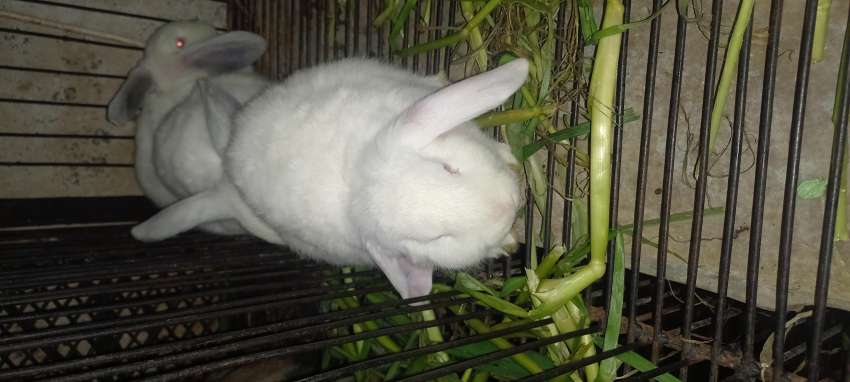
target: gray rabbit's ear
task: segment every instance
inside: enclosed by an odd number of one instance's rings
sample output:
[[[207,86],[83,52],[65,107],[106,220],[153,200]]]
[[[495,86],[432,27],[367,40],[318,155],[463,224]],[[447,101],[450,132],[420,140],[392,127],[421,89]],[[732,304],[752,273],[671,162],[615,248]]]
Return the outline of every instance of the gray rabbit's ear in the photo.
[[[137,117],[141,109],[144,98],[153,85],[153,80],[148,70],[143,67],[139,66],[131,70],[125,81],[111,100],[107,108],[107,119],[112,123],[116,125],[121,125]]]
[[[261,36],[252,33],[241,31],[236,31],[220,35],[187,47],[181,54],[182,64],[187,67],[203,70],[211,74],[218,74],[230,72],[242,69],[256,62],[264,54],[267,43]]]

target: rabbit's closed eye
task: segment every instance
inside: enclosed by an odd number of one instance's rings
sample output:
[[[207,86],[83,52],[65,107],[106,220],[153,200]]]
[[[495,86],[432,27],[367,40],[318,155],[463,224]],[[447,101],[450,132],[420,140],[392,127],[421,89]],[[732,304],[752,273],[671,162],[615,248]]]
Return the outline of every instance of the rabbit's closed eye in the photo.
[[[442,166],[445,171],[450,174],[454,175],[458,175],[460,172],[461,171],[457,168],[454,168],[449,165],[450,164],[444,163],[443,162]]]

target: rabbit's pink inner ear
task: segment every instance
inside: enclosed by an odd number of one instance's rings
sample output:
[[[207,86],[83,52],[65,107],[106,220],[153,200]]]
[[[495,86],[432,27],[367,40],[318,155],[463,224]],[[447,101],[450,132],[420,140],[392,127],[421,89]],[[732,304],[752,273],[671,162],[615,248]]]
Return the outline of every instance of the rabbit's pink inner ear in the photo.
[[[236,31],[223,34],[193,45],[183,51],[181,57],[182,64],[188,67],[203,70],[211,74],[220,74],[239,70],[252,64],[262,56],[266,48],[266,41],[260,36],[252,33],[241,31]]]
[[[432,288],[432,282],[433,266],[429,264],[415,264],[405,256],[390,256],[385,254],[375,246],[367,244],[368,250],[372,259],[379,267],[402,298],[406,299],[420,297],[429,294]]]
[[[110,102],[107,108],[107,119],[114,124],[123,124],[133,119],[137,116],[141,109],[144,98],[153,85],[153,79],[149,72],[146,68],[139,66],[130,71],[126,80],[119,89]]]
[[[406,110],[399,121],[403,129],[407,130],[405,139],[424,145],[446,132],[502,104],[523,85],[528,75],[528,61],[524,59],[517,59],[509,63],[487,72],[469,78],[448,86],[416,102]]]

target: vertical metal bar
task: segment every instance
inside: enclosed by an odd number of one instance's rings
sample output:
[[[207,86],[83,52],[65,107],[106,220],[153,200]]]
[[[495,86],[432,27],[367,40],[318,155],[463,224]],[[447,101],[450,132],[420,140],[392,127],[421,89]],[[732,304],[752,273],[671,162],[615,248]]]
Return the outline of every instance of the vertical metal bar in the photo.
[[[296,33],[299,20],[297,13],[295,11],[295,0],[289,0],[287,23],[288,25],[288,45],[289,51],[287,57],[287,74],[292,73],[295,69],[299,60],[296,55]]]
[[[784,356],[785,326],[787,319],[787,300],[790,271],[790,261],[794,227],[796,195],[795,191],[799,174],[799,167],[805,116],[805,109],[811,61],[812,46],[817,4],[817,0],[807,0],[806,5],[800,47],[791,123],[788,158],[786,172],[781,226],[780,230],[776,292],[776,312],[773,366],[774,378],[782,378],[784,369]]]
[[[723,341],[723,331],[726,312],[726,300],[732,252],[732,247],[735,237],[735,221],[740,173],[741,156],[747,97],[747,87],[749,64],[749,59],[752,31],[752,21],[749,22],[740,53],[740,59],[737,70],[736,89],[728,181],[727,186],[726,200],[720,259],[718,285],[718,300],[716,305],[714,323],[714,338],[712,349],[709,381],[718,381],[718,359]]]
[[[420,40],[420,32],[418,27],[420,22],[422,6],[422,2],[417,2],[416,6],[414,7],[412,19],[410,23],[410,32],[412,36],[412,41],[413,46],[418,45]],[[419,73],[420,71],[419,63],[421,54],[418,53],[412,56],[412,67],[414,72]]]
[[[432,14],[434,30],[432,37],[434,41],[442,37],[442,33],[441,29],[443,26],[443,20],[445,20],[443,16],[445,1],[431,1],[435,4],[435,8]],[[444,48],[441,49],[436,49],[432,52],[431,65],[429,69],[429,74],[433,75],[439,71],[441,54]]]
[[[374,19],[374,0],[366,0],[366,5],[367,9],[366,14],[367,21],[365,35],[366,33],[366,38],[365,42],[366,46],[366,57],[373,57],[373,28],[371,23]]]
[[[831,155],[828,186],[826,195],[816,282],[815,287],[814,310],[812,321],[812,333],[809,340],[808,356],[809,380],[816,381],[820,379],[820,346],[825,318],[829,286],[830,268],[833,250],[833,237],[835,230],[837,213],[846,213],[846,211],[838,211],[838,197],[841,185],[840,180],[844,160],[847,136],[848,118],[850,111],[850,76],[845,75],[844,78],[838,77],[842,82],[837,85],[843,90],[836,92],[836,96],[842,95],[838,102]],[[850,28],[845,27],[845,35],[840,68],[846,66],[850,59]]]
[[[543,229],[543,249],[545,252],[543,255],[547,254],[551,247],[552,235],[551,228],[553,207],[554,191],[555,169],[556,165],[555,158],[555,152],[557,146],[550,144],[547,148],[546,177],[547,183],[544,215],[542,219]],[[563,34],[564,24],[564,20],[566,16],[566,4],[561,4],[557,13],[555,37]],[[562,60],[564,46],[564,42],[561,38],[555,41],[554,54],[555,65]],[[557,126],[560,117],[558,112],[555,112],[552,123]],[[561,94],[553,94],[553,99],[558,99]]]
[[[526,191],[525,222],[525,244],[523,253],[522,264],[523,269],[530,267],[531,261],[532,251],[537,244],[534,239],[534,210],[535,206],[534,201],[534,196],[530,186],[527,186]]]
[[[281,20],[284,20],[281,3],[277,1],[272,2],[274,26],[273,33],[275,43],[273,44],[274,54],[274,78],[279,80],[282,76],[281,51],[284,45],[282,37],[283,31],[281,24]]]
[[[353,43],[354,55],[358,56],[362,56],[361,46],[360,41],[361,32],[360,28],[361,8],[361,0],[351,0],[352,5],[353,27],[353,36],[354,40]]]
[[[306,8],[304,3],[299,1],[295,2],[299,4],[298,9],[299,18],[301,21],[299,27],[299,62],[301,67],[307,66],[310,60],[308,48],[308,39],[307,37],[309,28],[306,26],[309,22],[309,8]]]
[[[377,35],[377,50],[376,52],[378,57],[383,57],[384,51],[384,44],[387,38],[385,34],[386,29],[387,29],[385,24],[375,32]],[[385,2],[380,2],[381,5]],[[375,1],[371,0],[369,1]]]
[[[668,248],[669,218],[671,211],[673,171],[674,167],[677,129],[683,68],[685,56],[685,46],[687,26],[687,15],[679,14],[677,20],[677,28],[675,40],[675,48],[671,87],[671,92],[668,113],[667,134],[665,146],[665,157],[663,171],[663,180],[661,200],[659,232],[659,245],[657,253],[656,286],[654,314],[653,318],[654,330],[651,358],[654,363],[658,363],[661,346],[661,339],[664,298],[664,294],[666,287],[666,261]]]
[[[703,214],[706,196],[708,164],[709,160],[708,139],[709,130],[711,123],[711,110],[713,106],[713,100],[716,66],[720,36],[719,32],[722,14],[723,0],[714,0],[712,7],[712,26],[706,60],[701,121],[699,139],[697,179],[694,197],[687,270],[686,289],[682,327],[683,346],[682,351],[682,358],[686,358],[690,348],[691,326],[693,318],[700,252],[702,243]],[[687,382],[687,369],[683,368],[680,373],[681,379]]]
[[[628,312],[628,327],[627,342],[632,344],[635,340],[635,332],[634,328],[636,317],[641,249],[642,243],[646,188],[653,114],[656,72],[658,59],[658,48],[660,36],[661,18],[656,18],[651,22],[643,101],[641,134],[635,194],[635,203],[631,249],[631,265]],[[661,5],[662,0],[653,0],[653,12],[657,11]]]
[[[453,48],[449,46],[445,48],[445,53],[443,58],[444,70],[447,78],[452,78],[450,77],[451,71],[451,64],[453,53]],[[448,24],[449,27],[453,27],[455,25],[457,8],[459,4],[457,0],[452,0],[449,7]]]
[[[562,227],[562,241],[568,249],[572,243],[572,198],[574,197],[575,167],[575,157],[576,138],[570,139],[570,149],[567,154],[567,167],[565,177],[565,194],[567,197],[564,201]],[[575,126],[578,124],[580,103],[580,99],[574,99],[570,104],[569,121],[569,126]],[[584,46],[584,41],[577,31],[570,32],[565,30],[565,34],[573,33],[577,37],[576,48],[572,62],[578,63],[583,56]],[[578,90],[582,84],[582,71],[580,67],[573,69],[573,81],[572,85],[574,90]]]
[[[342,23],[343,39],[343,48],[342,57],[351,57],[351,46],[350,39],[353,33],[351,31],[352,26],[350,9],[352,6],[352,1],[346,1],[341,10],[336,10],[335,16],[337,20],[337,27]],[[339,16],[345,16],[342,18]]]

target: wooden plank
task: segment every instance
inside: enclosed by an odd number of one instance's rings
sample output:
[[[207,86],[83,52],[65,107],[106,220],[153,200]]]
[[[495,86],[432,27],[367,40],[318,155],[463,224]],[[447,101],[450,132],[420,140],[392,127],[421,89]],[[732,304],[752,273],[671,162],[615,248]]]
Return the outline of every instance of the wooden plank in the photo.
[[[134,160],[134,141],[125,139],[94,139],[23,137],[5,137],[0,140],[0,162],[34,162],[91,163],[132,164]]]
[[[113,125],[107,121],[105,108],[72,107],[51,105],[27,104],[8,103],[0,102],[0,133],[59,134],[134,136],[134,123],[129,123],[119,126]]]
[[[77,42],[62,41],[58,39],[12,33],[0,33],[0,64],[16,67],[43,69],[113,75],[126,76],[127,72],[142,58],[142,52],[105,46],[101,46]]]
[[[69,197],[112,196],[142,195],[136,181],[133,168],[77,167],[54,166],[0,166],[0,198],[42,198],[62,196]]]
[[[4,84],[0,89],[0,97],[5,98],[44,101],[79,103],[102,105],[107,105],[123,81],[118,79],[68,75],[0,69],[0,83]]]

